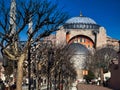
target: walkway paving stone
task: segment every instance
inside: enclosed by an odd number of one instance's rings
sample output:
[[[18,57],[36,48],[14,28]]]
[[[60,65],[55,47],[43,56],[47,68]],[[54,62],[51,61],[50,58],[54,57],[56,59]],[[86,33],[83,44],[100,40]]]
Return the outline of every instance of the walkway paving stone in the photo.
[[[105,87],[94,85],[81,84],[78,84],[78,90],[114,90],[106,87]]]

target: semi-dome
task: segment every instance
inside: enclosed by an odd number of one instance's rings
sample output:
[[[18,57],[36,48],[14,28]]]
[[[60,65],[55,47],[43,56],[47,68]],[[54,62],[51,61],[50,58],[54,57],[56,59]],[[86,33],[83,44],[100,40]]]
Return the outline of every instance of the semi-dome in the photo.
[[[71,62],[75,63],[74,64],[74,67],[78,69],[84,69],[84,67],[86,59],[86,55],[88,54],[88,50],[84,45],[77,43],[73,43],[69,45],[68,51],[71,56],[72,54],[71,60],[70,58]]]
[[[99,27],[99,25],[92,19],[88,17],[86,17],[81,14],[81,15],[77,17],[73,17],[67,20],[64,26],[64,28],[71,29],[98,29]]]
[[[80,55],[86,55],[88,53],[88,49],[83,45],[78,43],[73,43],[69,45],[69,49],[71,54]]]

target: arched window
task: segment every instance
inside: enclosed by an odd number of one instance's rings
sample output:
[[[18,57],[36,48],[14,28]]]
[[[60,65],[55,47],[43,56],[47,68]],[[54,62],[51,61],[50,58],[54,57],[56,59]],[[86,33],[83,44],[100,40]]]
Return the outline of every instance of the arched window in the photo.
[[[82,37],[80,37],[80,42],[82,42]]]

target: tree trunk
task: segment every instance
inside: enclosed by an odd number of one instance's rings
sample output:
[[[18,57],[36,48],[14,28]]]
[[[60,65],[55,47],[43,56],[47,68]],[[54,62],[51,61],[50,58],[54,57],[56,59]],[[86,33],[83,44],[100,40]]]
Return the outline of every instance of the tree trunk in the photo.
[[[17,85],[16,90],[22,90],[22,86],[23,76],[23,61],[25,60],[26,54],[22,54],[19,59],[18,62],[17,75]]]
[[[103,68],[100,68],[100,72],[101,76],[100,75],[101,81],[101,85],[103,85],[104,77]]]

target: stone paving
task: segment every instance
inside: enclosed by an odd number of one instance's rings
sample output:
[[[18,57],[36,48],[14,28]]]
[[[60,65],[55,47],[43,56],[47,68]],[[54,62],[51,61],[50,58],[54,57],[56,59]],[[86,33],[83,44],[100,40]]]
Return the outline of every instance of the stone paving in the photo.
[[[106,87],[105,87],[94,85],[90,85],[82,84],[78,84],[78,90],[114,90]]]
[[[82,84],[78,84],[78,90],[114,90],[109,88],[106,87],[94,85]],[[22,89],[24,90],[28,90],[28,86],[24,86]],[[43,90],[47,90],[45,86],[44,88],[40,89]],[[69,90],[74,90],[72,89],[70,88]],[[36,90],[35,88],[34,90]],[[53,88],[52,90],[54,90]],[[64,88],[63,90],[65,90]],[[75,90],[77,89],[73,89]]]

